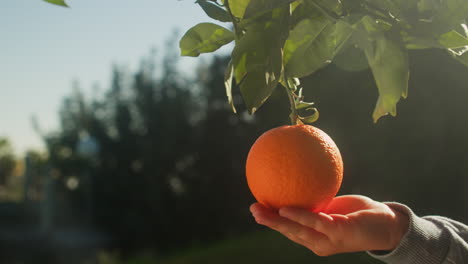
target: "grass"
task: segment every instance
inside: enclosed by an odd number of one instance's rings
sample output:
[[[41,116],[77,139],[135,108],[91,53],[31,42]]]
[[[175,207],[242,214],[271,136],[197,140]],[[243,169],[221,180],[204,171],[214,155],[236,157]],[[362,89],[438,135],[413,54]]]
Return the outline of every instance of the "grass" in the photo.
[[[266,263],[270,264],[274,263],[313,264],[351,263],[351,264],[382,263],[363,253],[342,254],[328,257],[318,257],[304,247],[297,245],[275,232],[269,231],[261,231],[225,240],[213,245],[202,247],[195,247],[181,251],[177,254],[161,259],[156,258],[149,256],[141,256],[125,262],[125,264],[201,264],[214,263],[233,264]]]

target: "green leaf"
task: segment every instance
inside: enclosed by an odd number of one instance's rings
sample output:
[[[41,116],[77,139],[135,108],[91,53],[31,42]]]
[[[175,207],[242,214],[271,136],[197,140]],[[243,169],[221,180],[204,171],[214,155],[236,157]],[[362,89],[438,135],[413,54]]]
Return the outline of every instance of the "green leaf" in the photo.
[[[276,43],[264,40],[268,38],[263,34],[268,34],[267,31],[260,32],[250,31],[239,42],[245,41],[247,49],[243,50],[244,54],[241,55],[242,59],[241,61],[245,61],[245,66],[247,71],[241,81],[240,86],[241,93],[247,108],[250,114],[255,113],[258,108],[267,100],[280,80],[282,67],[282,56],[281,47]],[[234,50],[233,53],[234,68],[237,68],[235,63],[237,56],[237,52],[242,50]]]
[[[298,104],[297,102],[295,106],[296,110],[301,110],[305,109],[310,108],[315,104],[311,102],[312,103],[306,102],[299,102]]]
[[[368,32],[371,36],[375,34],[380,35],[382,31],[387,31],[391,29],[392,25],[380,19],[376,19],[370,16],[366,15],[367,16],[362,17],[360,23],[364,29],[364,30]]]
[[[303,2],[302,0],[298,0],[291,3],[291,13],[293,13],[296,9],[297,8],[304,3]]]
[[[248,18],[268,12],[274,9],[278,8],[295,1],[296,0],[253,0],[255,1],[250,1],[249,5],[246,8],[243,18]]]
[[[265,66],[270,52],[279,48],[283,45],[285,38],[282,34],[287,31],[288,25],[287,19],[289,18],[287,9],[277,9],[264,16],[261,21],[253,24],[247,28],[246,32],[237,42],[231,56],[233,61],[234,69],[234,75],[237,83],[239,84],[245,76],[248,71],[259,69]]]
[[[392,29],[392,25],[382,20],[374,18],[368,15],[356,14],[355,15],[349,16],[342,19],[343,23],[347,23],[353,29],[352,36],[352,43],[358,45],[361,49],[365,49],[367,45],[369,45],[370,41],[380,38],[383,33]]]
[[[341,19],[337,22],[335,31],[337,46],[335,50],[335,55],[333,59],[333,63],[340,68],[344,70],[353,72],[356,71],[361,71],[369,68],[368,62],[366,57],[363,51],[356,43],[367,43],[369,37],[366,32],[362,28],[358,29],[355,25],[351,25],[349,19],[345,18],[346,19]],[[361,23],[362,17],[361,18],[353,22],[358,24]]]
[[[461,24],[460,25],[457,29],[456,27],[456,31],[468,38],[468,25],[465,23]]]
[[[439,42],[436,39],[432,38],[425,38],[409,36],[404,36],[403,38],[405,45],[406,49],[420,49],[439,48],[443,48]]]
[[[282,55],[280,46],[267,47],[267,42],[264,46],[267,52],[251,53],[247,54],[247,67],[248,71],[240,84],[241,93],[247,108],[250,114],[255,113],[258,108],[267,100],[277,85],[281,77],[282,61]]]
[[[303,0],[301,1],[297,1],[292,3],[291,6],[291,23],[290,27],[293,28],[301,21],[304,19],[314,19],[314,18],[323,16],[323,14],[314,6],[313,6],[308,2],[305,1],[307,0]]]
[[[242,18],[244,17],[244,13],[246,12],[246,9],[250,2],[250,0],[228,0],[229,8],[231,12],[235,17]]]
[[[234,68],[232,62],[233,61],[230,61],[226,69],[224,77],[224,82],[226,90],[226,94],[228,99],[228,101],[231,107],[233,112],[236,113],[236,109],[233,101],[232,90],[232,81],[234,74]]]
[[[333,62],[338,67],[346,71],[355,72],[364,70],[370,68],[366,57],[363,51],[355,45],[349,45],[340,53],[334,57]]]
[[[342,20],[338,20],[340,21],[337,21],[334,33],[336,44],[335,52],[334,53],[335,55],[339,53],[345,46],[349,44],[349,40],[352,38],[354,32],[354,28],[346,22]]]
[[[326,17],[320,17],[315,20],[307,19],[303,20],[297,24],[291,32],[284,46],[284,56],[285,74],[289,77],[301,77],[306,76],[314,72],[329,63],[333,56],[336,45],[336,40],[333,35],[335,27]]]
[[[196,57],[203,53],[207,53],[212,52],[218,49],[224,45],[234,40],[234,33],[222,27],[215,24],[209,23],[200,23],[187,31],[180,41],[180,48],[182,56],[191,56]]]
[[[219,6],[210,2],[206,0],[198,0],[197,2],[200,6],[210,18],[223,22],[229,22],[232,20],[231,19],[227,11]]]
[[[288,38],[285,43],[284,48],[284,64],[286,65],[297,50],[303,46],[309,44],[314,41],[317,37],[329,23],[329,20],[323,17],[319,17],[321,18],[314,21],[310,19],[305,19],[298,23],[293,29],[290,33]]]
[[[439,43],[444,47],[453,49],[454,48],[460,48],[466,46],[468,46],[468,39],[464,36],[454,30],[451,31],[446,33],[442,35],[438,38]]]
[[[418,11],[422,13],[425,12],[430,12],[438,9],[440,5],[440,1],[438,0],[421,0],[417,3]]]
[[[315,112],[311,115],[305,116],[306,117],[300,116],[299,118],[302,122],[307,123],[312,123],[318,120],[319,116],[319,111],[315,108],[309,108],[308,111],[313,111]]]
[[[275,76],[274,74],[268,74],[262,71],[256,71],[252,72],[249,72],[241,84],[240,87],[243,98],[249,113],[251,114],[255,113],[258,109],[269,97],[278,83],[279,76]]]
[[[343,7],[341,1],[339,0],[307,0],[305,1],[313,2],[322,8],[323,8],[329,11],[333,12],[338,15],[341,15]]]
[[[393,16],[399,16],[401,12],[401,8],[396,2],[398,1],[392,0],[365,0],[365,2],[369,3],[369,4],[371,8],[375,7],[381,12],[385,15],[388,15],[388,13],[392,13]],[[404,0],[407,1],[409,0]]]
[[[57,5],[67,7],[69,7],[64,0],[43,0],[43,1]]]
[[[468,1],[464,0],[440,0],[439,7],[435,10],[435,14],[431,19],[430,27],[433,34],[437,36],[441,34],[445,33],[453,29],[460,24],[464,22],[468,15]]]
[[[407,94],[409,76],[408,55],[401,42],[395,37],[391,38],[383,34],[382,33],[381,37],[370,43],[370,45],[366,45],[364,51],[372,71],[379,93],[379,97],[373,113],[373,118],[374,122],[377,122],[379,118],[389,113],[393,116],[396,116],[396,105],[400,99],[400,97],[406,98]]]
[[[272,10],[269,14],[270,19],[262,23],[257,23],[252,26],[247,28],[245,33],[237,42],[232,54],[232,58],[234,69],[234,75],[238,84],[240,84],[240,90],[249,113],[254,113],[269,97],[278,83],[280,79],[282,71],[282,48],[285,38],[281,35],[288,29],[289,7]]]
[[[417,9],[417,5],[420,0],[386,0],[384,1],[390,2],[390,1],[395,3],[395,6],[399,9],[397,10],[391,10],[394,12],[401,11],[403,14],[403,12],[407,12],[409,10]],[[394,14],[397,15],[397,13]],[[377,0],[379,1],[381,0]]]
[[[467,67],[468,67],[468,49],[467,51],[463,53],[463,54],[459,56],[455,56],[455,60],[456,59]]]

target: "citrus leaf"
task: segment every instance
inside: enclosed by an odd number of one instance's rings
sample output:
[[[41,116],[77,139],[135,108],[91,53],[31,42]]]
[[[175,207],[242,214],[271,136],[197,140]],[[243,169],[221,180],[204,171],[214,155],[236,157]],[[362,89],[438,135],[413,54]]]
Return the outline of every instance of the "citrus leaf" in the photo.
[[[268,12],[274,9],[290,3],[296,1],[294,0],[254,0],[249,3],[245,10],[244,16],[242,17],[247,18],[249,18],[263,13]]]
[[[404,36],[403,38],[405,45],[406,49],[420,49],[439,48],[443,48],[440,43],[440,42],[433,38],[425,38],[408,36]]]
[[[468,50],[467,52],[465,52],[461,55],[459,56],[455,56],[456,59],[463,64],[468,67]]]
[[[385,0],[388,2],[392,1],[393,3],[394,1],[395,5],[399,10],[393,10],[393,12],[400,11],[406,11],[410,10],[417,9],[417,5],[420,0]],[[376,0],[378,1],[380,0]]]
[[[398,6],[397,1],[393,0],[365,0],[365,2],[369,3],[371,6],[376,7],[383,12],[385,11],[390,13],[393,15],[398,17],[400,15],[401,11],[401,6]],[[407,1],[409,0],[404,0]]]
[[[366,15],[360,20],[360,23],[366,32],[371,36],[376,35],[380,35],[382,31],[387,31],[391,29],[392,25],[382,20],[373,18],[373,17]]]
[[[308,0],[309,2],[313,2],[320,7],[332,12],[336,13],[337,15],[341,15],[342,13],[342,4],[340,0]]]
[[[318,120],[319,116],[319,111],[315,108],[310,108],[306,110],[313,111],[315,112],[311,115],[303,117],[301,115],[299,118],[302,122],[307,123],[312,123]]]
[[[314,103],[300,102],[295,105],[296,110],[300,110],[304,109],[309,108],[314,105]]]
[[[446,33],[442,35],[438,38],[439,43],[443,46],[447,48],[460,48],[466,46],[468,46],[468,38],[467,38],[461,34],[454,30],[451,31]]]
[[[240,86],[241,93],[249,113],[251,114],[255,113],[260,106],[267,100],[277,85],[279,77],[273,74],[271,75],[261,71],[256,71],[254,72],[249,72],[243,81]]]
[[[234,70],[233,66],[232,61],[230,61],[226,69],[224,77],[224,81],[226,92],[226,96],[227,94],[228,101],[231,107],[233,112],[236,113],[236,109],[233,101],[232,90],[232,81],[234,74]]]
[[[266,65],[269,54],[272,50],[276,50],[284,44],[284,38],[281,33],[287,31],[288,23],[285,19],[289,18],[287,9],[283,8],[279,8],[271,12],[262,19],[263,23],[258,22],[247,28],[246,33],[237,41],[231,56],[234,67],[234,74],[237,85],[241,82],[249,70],[250,71],[260,69]]]
[[[468,67],[468,45],[458,49],[448,49],[449,53],[454,56],[454,58],[463,64]],[[466,37],[468,37],[468,26],[465,24],[463,24],[459,25],[461,26],[458,32],[459,32]]]
[[[226,10],[206,0],[198,0],[197,2],[200,6],[210,18],[223,22],[230,22],[231,20],[230,16]]]
[[[295,1],[291,3],[291,13],[293,13],[296,9],[297,8],[304,3],[303,2],[302,0],[297,0],[299,1]]]
[[[349,41],[353,35],[354,31],[354,30],[351,25],[346,22],[342,20],[338,20],[340,21],[337,21],[334,33],[336,44],[335,52],[334,53],[335,55],[339,53],[348,43],[349,45]]]
[[[246,9],[250,2],[250,0],[228,0],[229,8],[231,12],[235,17],[242,18],[244,17],[244,13],[246,12]]]
[[[379,93],[379,95],[377,103],[373,113],[373,118],[374,122],[377,122],[379,118],[389,113],[393,116],[396,116],[396,105],[400,99],[400,97],[406,98],[408,88],[409,72],[408,57],[407,52],[399,41],[383,34],[381,35],[382,36],[366,46],[364,50],[375,80]]]
[[[234,33],[220,26],[210,23],[200,23],[187,31],[180,41],[180,48],[182,56],[191,56],[196,57],[203,53],[213,52],[221,47],[226,44],[234,40]]]
[[[288,38],[285,43],[284,48],[284,61],[285,65],[287,64],[296,51],[302,46],[309,44],[315,40],[315,39],[330,22],[324,17],[319,17],[321,18],[314,21],[310,19],[305,19],[298,23],[293,29],[290,33]]]
[[[449,22],[451,27],[458,25],[459,23],[467,18],[468,10],[468,1],[464,0],[441,0],[441,5],[442,9],[438,17],[434,18],[437,20],[434,22]]]
[[[426,23],[420,23],[419,27],[416,28],[417,31],[426,31],[426,35],[432,37],[441,35],[452,30],[465,20],[467,18],[468,10],[468,1],[464,0],[438,0],[434,8],[430,13],[431,15]]]
[[[291,26],[290,24],[291,29],[297,26],[297,24],[301,22],[304,19],[312,19],[314,20],[319,17],[323,17],[323,13],[314,6],[304,0],[300,1],[294,2],[291,5]],[[293,9],[294,5],[296,7]]]
[[[468,38],[468,25],[466,23],[462,23],[458,28],[457,32],[459,32],[459,33],[464,35],[464,37]]]
[[[435,10],[439,8],[440,4],[440,1],[438,0],[421,0],[417,3],[418,11],[422,13],[425,12],[430,12]]]
[[[358,45],[358,43],[368,43],[368,35],[361,31],[357,30],[357,26],[351,25],[349,19],[341,19],[337,22],[335,31],[337,46],[335,50],[335,55],[333,59],[333,62],[335,65],[343,70],[352,72],[361,71],[369,68],[368,62],[366,57],[363,51]],[[361,23],[362,18],[354,22],[358,24]]]
[[[263,23],[256,23],[252,26],[247,28],[245,34],[237,40],[236,45],[232,53],[232,59],[236,81],[240,86],[241,93],[249,113],[254,113],[269,97],[280,80],[282,71],[282,47],[286,38],[282,36],[282,32],[287,32],[289,15],[289,5],[288,7],[275,9],[265,15],[269,20],[262,19]]]
[[[57,5],[65,7],[69,7],[64,0],[43,0],[43,1]]]
[[[281,77],[282,67],[282,60],[281,41],[278,42],[275,32],[267,30],[259,31],[252,30],[247,32],[240,42],[244,40],[248,47],[242,57],[247,71],[244,76],[240,85],[240,90],[248,111],[252,114],[268,99],[277,85]],[[235,54],[233,58],[238,57]]]
[[[284,56],[285,74],[289,77],[301,77],[309,75],[327,64],[332,59],[335,47],[335,38],[333,37],[333,33],[335,26],[326,17],[321,17],[313,21],[310,19],[305,19],[297,24],[295,28],[291,31],[289,36],[284,46]]]
[[[369,68],[369,63],[368,65],[367,59],[363,51],[355,45],[348,45],[344,50],[334,57],[333,62],[337,67],[346,71],[355,72],[364,70]]]

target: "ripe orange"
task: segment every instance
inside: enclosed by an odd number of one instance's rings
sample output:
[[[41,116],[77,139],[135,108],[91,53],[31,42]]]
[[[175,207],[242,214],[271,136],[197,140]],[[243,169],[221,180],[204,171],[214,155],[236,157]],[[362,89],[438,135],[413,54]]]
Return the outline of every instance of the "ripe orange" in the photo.
[[[314,211],[319,211],[336,195],[341,185],[343,172],[343,162],[338,148],[331,138],[323,131],[315,127],[307,125],[294,125],[277,127],[266,132],[258,138],[251,148],[247,158],[246,169],[247,182],[252,193],[259,203],[273,209],[287,206],[304,208]]]

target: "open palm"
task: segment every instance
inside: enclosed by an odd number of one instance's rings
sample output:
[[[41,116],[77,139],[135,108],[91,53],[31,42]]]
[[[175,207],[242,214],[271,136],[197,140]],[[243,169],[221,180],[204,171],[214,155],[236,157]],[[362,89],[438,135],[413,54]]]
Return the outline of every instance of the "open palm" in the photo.
[[[406,231],[408,224],[408,217],[393,210],[385,204],[375,201],[367,197],[358,195],[347,195],[334,198],[325,209],[318,213],[303,209],[295,208],[282,208],[277,212],[269,209],[258,203],[253,204],[250,209],[253,215],[258,223],[269,227],[281,233],[293,241],[306,247],[321,256],[347,252],[374,250],[391,250],[396,247]]]

